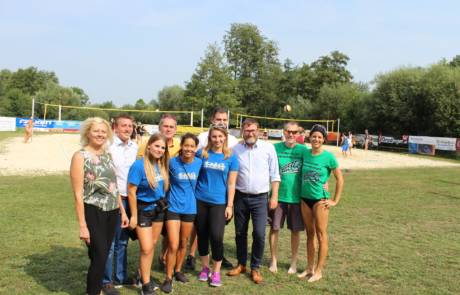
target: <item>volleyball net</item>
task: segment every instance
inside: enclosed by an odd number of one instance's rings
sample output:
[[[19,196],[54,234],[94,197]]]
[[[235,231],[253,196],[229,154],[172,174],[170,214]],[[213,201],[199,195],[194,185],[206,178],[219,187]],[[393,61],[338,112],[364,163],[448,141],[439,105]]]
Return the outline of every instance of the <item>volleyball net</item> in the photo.
[[[137,122],[148,123],[159,122],[163,114],[170,114],[175,116],[179,125],[188,126],[194,126],[194,121],[201,120],[202,113],[200,112],[184,110],[171,110],[149,109],[133,109],[111,108],[88,106],[74,106],[35,102],[37,109],[33,113],[38,114],[38,117],[44,120],[83,120],[89,117],[98,116],[108,120],[118,115],[127,113],[133,116]]]
[[[236,128],[241,128],[241,125],[245,118],[250,118],[257,119],[262,129],[263,128],[282,128],[282,125],[287,122],[292,121],[299,123],[299,125],[305,129],[310,129],[315,124],[320,124],[325,126],[328,132],[334,132],[338,131],[336,127],[338,126],[338,120],[322,119],[309,119],[287,118],[281,118],[260,116],[238,113],[233,113],[236,117]]]

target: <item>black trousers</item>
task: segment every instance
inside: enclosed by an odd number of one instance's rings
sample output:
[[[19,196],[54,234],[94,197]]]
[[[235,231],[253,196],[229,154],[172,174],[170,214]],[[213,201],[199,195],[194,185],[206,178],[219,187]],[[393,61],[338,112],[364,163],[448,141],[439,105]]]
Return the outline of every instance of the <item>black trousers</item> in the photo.
[[[226,222],[225,217],[225,211],[226,205],[217,205],[197,200],[197,213],[195,223],[198,239],[198,251],[200,256],[205,256],[209,254],[209,243],[211,244],[212,258],[215,261],[221,261],[223,258],[223,242],[225,226]]]
[[[102,283],[107,257],[114,237],[117,220],[119,213],[119,208],[111,211],[103,211],[99,208],[95,206],[84,203],[85,217],[90,236],[90,243],[88,246],[88,255],[90,259],[90,264],[87,275],[87,282],[86,293],[91,295],[96,294],[100,294],[102,287]]]

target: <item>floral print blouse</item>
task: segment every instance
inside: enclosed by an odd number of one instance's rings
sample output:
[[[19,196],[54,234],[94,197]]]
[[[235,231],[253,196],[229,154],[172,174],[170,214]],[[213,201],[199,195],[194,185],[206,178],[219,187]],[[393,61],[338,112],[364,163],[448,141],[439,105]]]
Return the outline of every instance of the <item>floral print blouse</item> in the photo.
[[[110,211],[118,208],[118,194],[115,170],[112,158],[110,154],[106,152],[100,155],[96,155],[81,148],[80,152],[84,158],[84,182],[83,203],[93,205],[98,207],[103,211]]]

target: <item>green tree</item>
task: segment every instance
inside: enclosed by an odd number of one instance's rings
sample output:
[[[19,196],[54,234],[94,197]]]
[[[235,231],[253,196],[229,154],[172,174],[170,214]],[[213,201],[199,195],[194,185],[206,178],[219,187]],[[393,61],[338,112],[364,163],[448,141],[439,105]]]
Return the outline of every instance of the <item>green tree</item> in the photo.
[[[225,56],[232,76],[236,83],[235,93],[242,106],[250,113],[260,114],[264,115],[268,113],[272,113],[277,106],[270,107],[277,101],[278,91],[278,84],[281,78],[281,67],[278,60],[278,49],[275,43],[262,35],[257,26],[250,24],[236,24],[231,24],[231,27],[224,37]]]
[[[185,90],[182,86],[176,85],[171,86],[166,86],[161,89],[158,94],[158,100],[156,101],[157,105],[151,105],[160,109],[161,110],[183,110],[187,108],[186,104],[184,104],[184,96]]]
[[[455,67],[460,67],[460,55],[456,55],[449,63],[450,66]]]
[[[213,109],[217,106],[226,107],[233,110],[237,109],[240,103],[235,93],[235,82],[232,78],[230,69],[225,65],[223,57],[217,45],[213,44],[208,46],[204,58],[202,58],[190,80],[186,85],[184,102],[188,109],[197,110],[205,109],[205,115],[209,117]]]

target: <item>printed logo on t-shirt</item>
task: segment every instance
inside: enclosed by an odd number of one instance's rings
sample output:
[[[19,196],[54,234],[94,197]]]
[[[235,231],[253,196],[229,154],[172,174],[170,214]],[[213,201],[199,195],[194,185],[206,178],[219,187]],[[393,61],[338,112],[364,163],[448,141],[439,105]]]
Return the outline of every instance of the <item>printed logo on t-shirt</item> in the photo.
[[[281,167],[280,172],[282,174],[295,174],[299,173],[302,166],[302,162],[300,161],[295,160]]]
[[[225,164],[223,163],[213,162],[205,161],[204,166],[206,168],[216,170],[224,171],[225,169]]]
[[[197,178],[197,176],[195,172],[188,173],[182,172],[181,172],[178,174],[178,178],[181,180],[188,180],[188,179],[192,180],[196,180]]]
[[[320,181],[320,173],[316,171],[309,171],[303,175],[303,182],[316,183]]]

